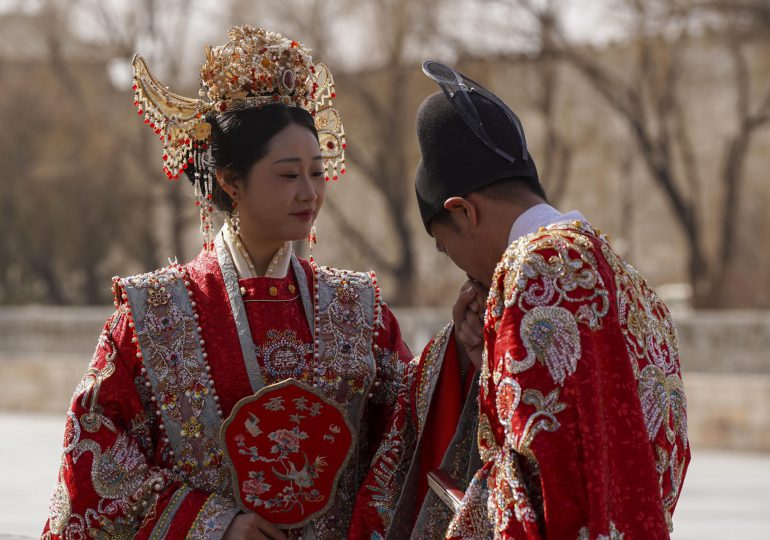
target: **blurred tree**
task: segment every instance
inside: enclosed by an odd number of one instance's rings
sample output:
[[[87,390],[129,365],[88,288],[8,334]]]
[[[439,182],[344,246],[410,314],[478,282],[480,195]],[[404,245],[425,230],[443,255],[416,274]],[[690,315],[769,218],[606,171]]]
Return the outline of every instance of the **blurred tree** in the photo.
[[[414,112],[405,106],[412,96],[411,74],[415,69],[415,53],[429,45],[439,42],[442,38],[436,31],[440,12],[438,0],[374,0],[360,6],[358,2],[338,2],[334,8],[322,0],[312,0],[304,12],[290,9],[287,5],[282,17],[293,21],[301,33],[311,36],[314,48],[323,59],[330,56],[329,30],[334,28],[334,20],[345,10],[353,10],[361,22],[366,25],[366,61],[355,70],[335,69],[335,79],[339,88],[357,104],[356,110],[367,117],[356,122],[360,128],[356,139],[367,143],[348,145],[347,158],[358,173],[381,198],[386,209],[387,221],[384,225],[392,231],[395,245],[390,256],[380,245],[362,233],[359,225],[347,216],[343,208],[332,199],[328,199],[327,206],[342,233],[377,269],[393,276],[397,284],[391,291],[390,302],[397,305],[414,305],[419,280],[414,249],[415,234],[410,225],[413,194],[413,175],[409,160],[411,139],[404,136],[413,126]],[[339,59],[338,65],[345,65],[344,59]],[[297,17],[298,12],[311,16]]]
[[[767,33],[757,36],[758,14],[767,14],[766,2],[683,2],[675,0],[620,0],[616,5],[626,13],[629,25],[627,42],[635,53],[634,61],[608,63],[592,44],[574,43],[563,30],[564,2],[520,0],[497,2],[527,16],[550,40],[539,43],[539,51],[547,57],[557,55],[578,70],[625,124],[635,142],[647,171],[665,194],[678,224],[686,237],[689,253],[689,279],[693,289],[693,302],[696,307],[720,307],[730,302],[730,290],[723,285],[731,263],[735,258],[736,231],[742,223],[738,205],[740,193],[745,182],[744,171],[752,137],[758,129],[770,124],[770,85],[762,91],[760,99],[754,99],[745,50],[748,40],[767,39]],[[721,228],[716,256],[710,256],[706,240],[701,193],[703,182],[698,166],[693,132],[688,122],[687,103],[682,92],[682,80],[686,71],[686,51],[707,34],[727,50],[732,61],[735,103],[734,118],[738,128],[726,140],[720,175],[724,190],[720,220]]]

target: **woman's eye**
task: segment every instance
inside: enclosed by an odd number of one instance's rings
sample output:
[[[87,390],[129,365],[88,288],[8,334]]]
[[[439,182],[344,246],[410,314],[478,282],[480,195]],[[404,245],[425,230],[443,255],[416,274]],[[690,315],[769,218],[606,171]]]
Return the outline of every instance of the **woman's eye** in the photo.
[[[323,177],[325,175],[324,171],[315,171],[317,172],[313,172],[312,175],[317,178]]]
[[[285,178],[294,179],[298,178],[299,175],[294,173],[289,173],[291,174],[286,174],[280,175]]]

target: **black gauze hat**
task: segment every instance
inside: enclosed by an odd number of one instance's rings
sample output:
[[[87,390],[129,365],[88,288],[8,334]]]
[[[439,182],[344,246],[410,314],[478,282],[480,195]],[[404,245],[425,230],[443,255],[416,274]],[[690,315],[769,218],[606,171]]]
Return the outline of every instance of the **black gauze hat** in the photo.
[[[534,161],[527,151],[522,128],[515,125],[501,106],[475,92],[468,93],[488,136],[497,148],[513,158],[513,162],[501,156],[475,134],[444,92],[437,92],[424,100],[417,113],[417,134],[421,152],[421,159],[418,165],[415,184],[418,203],[424,225],[428,231],[430,222],[444,207],[444,200],[456,196],[463,197],[483,187],[500,180],[511,178],[525,178],[535,185],[540,185]]]

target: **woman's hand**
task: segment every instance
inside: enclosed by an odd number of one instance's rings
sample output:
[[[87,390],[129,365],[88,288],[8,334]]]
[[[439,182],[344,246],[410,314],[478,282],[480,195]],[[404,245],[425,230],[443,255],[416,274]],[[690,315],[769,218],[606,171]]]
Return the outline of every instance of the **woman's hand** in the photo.
[[[463,284],[453,308],[453,319],[455,327],[455,334],[461,366],[467,368],[469,361],[479,370],[484,345],[483,334],[483,317],[486,292],[475,281],[469,280]]]
[[[223,540],[286,540],[286,535],[274,525],[255,513],[238,514],[233,520],[223,536]]]

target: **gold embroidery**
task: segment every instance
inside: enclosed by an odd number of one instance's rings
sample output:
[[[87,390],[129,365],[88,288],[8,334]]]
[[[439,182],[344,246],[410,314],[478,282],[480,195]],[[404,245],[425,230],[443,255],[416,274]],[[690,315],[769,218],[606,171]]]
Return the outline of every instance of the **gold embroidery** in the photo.
[[[264,343],[254,348],[258,357],[262,357],[263,368],[272,381],[279,382],[287,378],[293,378],[309,384],[312,380],[312,374],[306,357],[314,351],[312,346],[301,341],[294,330],[289,329],[285,330],[270,330],[266,333]]]
[[[511,432],[508,433],[513,447],[521,454],[532,456],[531,445],[537,434],[541,431],[553,432],[559,428],[560,424],[556,418],[556,414],[566,409],[566,404],[558,401],[560,389],[556,388],[545,397],[540,391],[533,389],[526,389],[523,394],[522,401],[535,407],[536,411],[528,417],[526,424],[519,437],[514,436]],[[510,426],[505,426],[507,431]]]
[[[71,511],[71,503],[69,493],[66,484],[62,482],[58,482],[51,496],[49,506],[49,525],[51,533],[57,535],[61,535],[64,531],[66,525],[70,519]]]
[[[93,456],[91,472],[91,478],[94,489],[101,497],[111,499],[126,498],[133,494],[139,487],[144,479],[147,468],[144,458],[135,442],[131,441],[125,433],[121,432],[117,437],[112,447],[103,452],[98,443],[90,439],[79,442],[73,451],[73,461],[77,462],[85,452],[91,452]]]
[[[158,307],[167,305],[171,299],[171,294],[167,292],[166,288],[160,285],[160,282],[156,279],[150,281],[150,286],[148,289],[148,293],[147,300],[150,305],[157,308]]]
[[[580,304],[576,318],[579,322],[587,324],[591,329],[599,329],[601,320],[609,311],[608,293],[599,273],[592,242],[588,236],[590,229],[582,230],[560,229],[555,228],[523,237],[509,246],[497,267],[492,282],[495,286],[490,293],[491,315],[499,320],[505,308],[517,304],[525,313],[538,306],[557,306],[563,304]],[[547,258],[543,255],[543,251],[554,251],[554,255]],[[502,291],[497,285],[502,279],[503,285]],[[529,283],[536,280],[541,280],[536,284]]]
[[[200,437],[203,430],[203,426],[199,420],[195,417],[190,417],[186,422],[182,423],[181,436],[189,438],[195,438]]]
[[[115,371],[114,361],[118,353],[117,347],[112,340],[110,331],[106,329],[101,333],[90,367],[85,374],[76,389],[74,399],[80,396],[80,404],[89,411],[80,417],[80,423],[85,430],[90,433],[96,433],[104,424],[113,434],[116,430],[111,420],[103,414],[103,409],[98,403],[99,394],[102,385]],[[96,367],[102,355],[105,362],[103,368]]]
[[[445,348],[446,340],[450,338],[452,327],[451,323],[443,328],[435,337],[422,363],[421,377],[417,384],[417,388],[416,405],[417,409],[416,414],[418,421],[418,433],[421,433],[429,410],[429,393],[431,392],[433,383],[437,374],[435,370],[440,369],[443,358],[441,354]]]
[[[580,335],[575,318],[567,309],[559,307],[544,306],[537,307],[526,313],[522,320],[520,332],[522,341],[527,350],[527,357],[520,361],[514,360],[507,350],[505,357],[505,366],[509,373],[514,374],[522,372],[533,366],[536,360],[547,367],[554,382],[562,386],[567,376],[574,373],[581,355]]]
[[[478,444],[480,456],[483,461],[488,462],[492,460],[494,456],[500,451],[496,441],[495,435],[488,417],[486,413],[482,411],[480,413],[480,419],[478,427]]]
[[[347,272],[325,267],[319,273],[319,278],[335,289],[334,297],[320,316],[320,338],[323,343],[323,353],[315,368],[319,374],[320,385],[326,394],[341,403],[345,402],[357,396],[365,395],[373,382],[374,374],[366,359],[371,354],[373,330],[367,319],[364,306],[360,296],[369,292],[372,286],[370,278],[367,274]],[[347,374],[344,378],[340,376],[341,372]]]
[[[606,242],[600,250],[615,274],[618,316],[633,372],[637,380],[639,398],[648,438],[651,442],[656,440],[661,429],[665,429],[665,437],[671,453],[656,444],[657,465],[662,491],[664,479],[667,473],[670,480],[670,490],[663,494],[664,515],[671,529],[671,514],[679,493],[685,464],[685,456],[678,458],[679,446],[684,452],[688,445],[686,409],[686,399],[679,369],[678,337],[675,326],[666,307],[635,268],[618,257]]]
[[[460,506],[450,523],[446,531],[446,537],[455,537],[463,539],[483,540],[492,538],[491,522],[488,515],[487,503],[490,496],[486,483],[475,477],[472,481]]]

